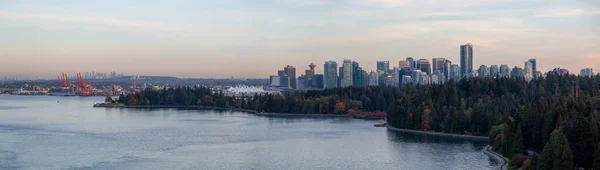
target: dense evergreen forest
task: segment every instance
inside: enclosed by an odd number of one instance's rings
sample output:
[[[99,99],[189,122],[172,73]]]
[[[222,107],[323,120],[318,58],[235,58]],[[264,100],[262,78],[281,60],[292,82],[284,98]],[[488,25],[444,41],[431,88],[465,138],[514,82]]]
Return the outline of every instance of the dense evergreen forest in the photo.
[[[509,78],[472,78],[438,85],[393,87],[356,87],[329,89],[317,91],[299,92],[282,96],[276,95],[226,97],[220,92],[214,92],[204,87],[185,87],[156,90],[147,89],[139,93],[120,97],[118,102],[130,105],[195,105],[247,109],[266,112],[293,113],[346,114],[357,110],[370,111],[386,111],[388,115],[388,123],[392,126],[400,128],[482,136],[489,136],[489,143],[493,149],[511,159],[511,167],[526,169],[569,169],[579,167],[600,169],[600,148],[596,147],[600,141],[600,76],[588,78],[571,75],[558,75],[550,71],[545,78],[538,78],[527,82],[523,79]],[[526,149],[541,152],[541,155],[530,158],[524,154]]]

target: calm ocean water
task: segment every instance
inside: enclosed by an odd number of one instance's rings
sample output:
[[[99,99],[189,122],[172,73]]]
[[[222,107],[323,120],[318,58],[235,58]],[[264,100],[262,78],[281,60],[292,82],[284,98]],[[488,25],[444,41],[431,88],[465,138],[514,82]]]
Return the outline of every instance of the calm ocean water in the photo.
[[[92,108],[93,103],[103,101],[104,97],[61,97],[39,96],[18,96],[0,95],[0,169],[164,169],[256,169],[260,170],[301,169],[438,169],[490,169],[496,164],[481,152],[486,143],[455,139],[449,139],[426,135],[417,135],[389,132],[384,128],[372,127],[381,121],[360,120],[345,118],[266,118],[238,112],[232,112],[165,109],[152,110],[142,109],[126,109]]]

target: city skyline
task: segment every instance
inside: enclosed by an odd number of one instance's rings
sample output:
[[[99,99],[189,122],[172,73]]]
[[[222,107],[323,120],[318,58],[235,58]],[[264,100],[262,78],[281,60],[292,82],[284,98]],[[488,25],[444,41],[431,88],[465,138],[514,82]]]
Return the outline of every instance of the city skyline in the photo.
[[[473,71],[481,65],[506,65],[523,67],[523,61],[534,58],[539,61],[537,70],[547,72],[557,67],[566,68],[576,74],[583,68],[594,68],[600,71],[600,21],[600,2],[591,0],[565,1],[561,0],[547,1],[498,1],[494,0],[478,1],[392,1],[388,0],[342,1],[311,0],[307,1],[290,0],[250,3],[243,1],[214,1],[141,3],[133,1],[108,1],[96,2],[27,0],[23,1],[0,1],[0,36],[8,40],[0,42],[0,77],[54,78],[62,72],[74,73],[95,70],[99,72],[117,72],[129,75],[163,75],[180,77],[249,78],[266,78],[282,66],[290,65],[302,70],[306,70],[306,64],[313,62],[320,65],[326,61],[342,62],[344,58],[359,62],[365,72],[376,71],[376,61],[391,61],[390,69],[406,57],[421,59],[445,58],[456,64],[460,63],[459,44],[473,43],[474,49]],[[316,68],[316,74],[323,74],[323,69]]]

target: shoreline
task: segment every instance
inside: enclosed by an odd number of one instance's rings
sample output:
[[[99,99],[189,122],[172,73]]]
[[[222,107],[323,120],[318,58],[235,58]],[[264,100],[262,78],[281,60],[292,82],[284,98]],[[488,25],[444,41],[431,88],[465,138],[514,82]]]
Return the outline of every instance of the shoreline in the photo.
[[[439,132],[422,131],[418,130],[402,129],[394,127],[388,124],[387,127],[388,131],[401,132],[406,132],[416,134],[422,134],[439,136],[455,138],[459,138],[472,140],[483,141],[487,142],[488,141],[488,137],[480,136],[463,135],[459,134],[454,134]]]
[[[494,152],[491,148],[493,148],[489,145],[487,145],[483,150],[482,152],[489,157],[496,160],[499,164],[496,169],[502,170],[506,170],[508,166],[508,162],[509,162],[508,158],[507,158],[503,156],[498,153]]]

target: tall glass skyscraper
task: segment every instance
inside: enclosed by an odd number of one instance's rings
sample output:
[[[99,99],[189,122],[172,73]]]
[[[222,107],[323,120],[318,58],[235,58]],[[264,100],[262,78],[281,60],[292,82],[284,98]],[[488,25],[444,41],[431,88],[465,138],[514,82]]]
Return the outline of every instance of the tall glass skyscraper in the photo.
[[[338,86],[338,67],[336,62],[334,61],[326,61],[324,65],[324,82],[325,88],[337,88]]]
[[[344,60],[343,63],[342,68],[343,66],[342,73],[343,71],[341,82],[341,87],[348,87],[353,85],[353,65],[351,60]]]
[[[466,76],[470,75],[473,70],[473,48],[472,44],[468,43],[470,44],[461,45],[460,48],[460,56],[461,62],[460,60],[461,68],[461,75]]]
[[[389,70],[389,61],[377,61],[377,72],[383,73],[387,73]]]
[[[529,59],[529,61],[532,65],[532,71],[534,74],[537,70],[537,65],[535,57],[534,59]]]

